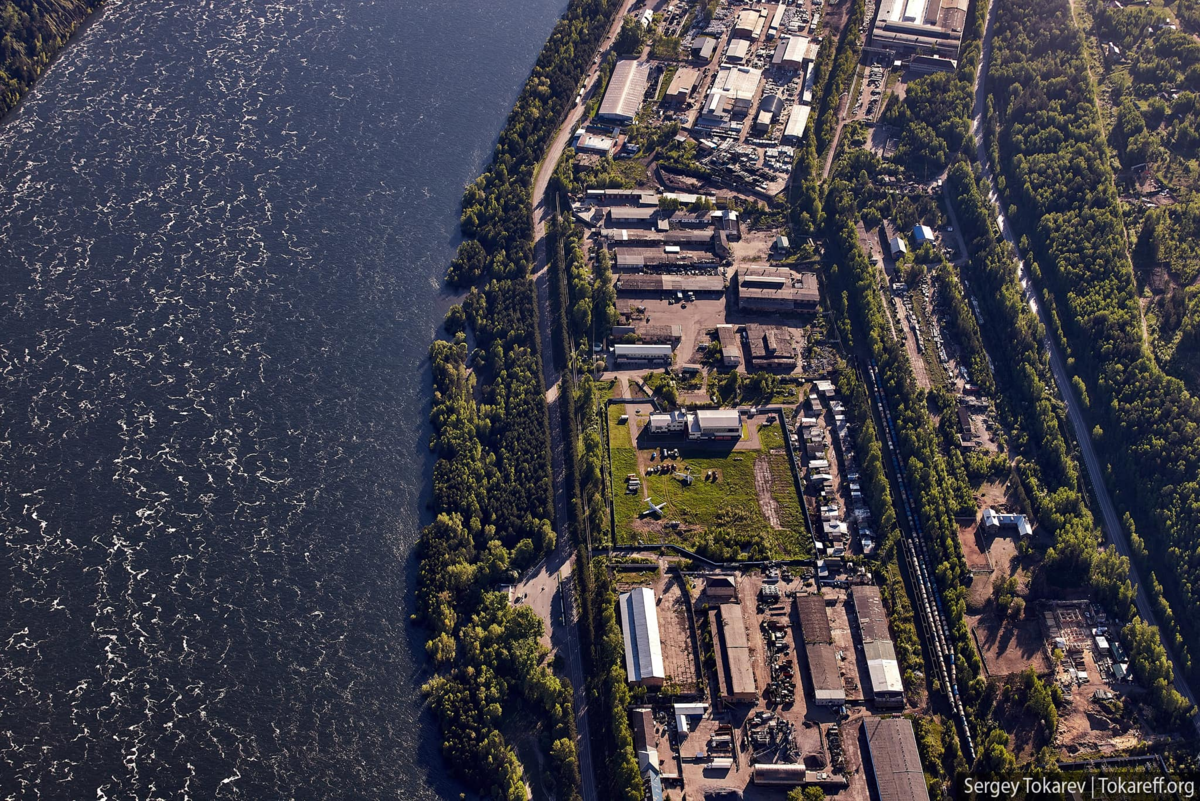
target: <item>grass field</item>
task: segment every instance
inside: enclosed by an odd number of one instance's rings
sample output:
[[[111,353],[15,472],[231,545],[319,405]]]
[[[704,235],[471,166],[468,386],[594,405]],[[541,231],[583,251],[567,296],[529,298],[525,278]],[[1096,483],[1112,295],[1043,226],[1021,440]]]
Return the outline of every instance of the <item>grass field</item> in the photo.
[[[640,466],[630,424],[618,424],[619,417],[627,413],[624,405],[609,406],[610,451],[617,543],[662,541],[691,545],[711,527],[721,527],[762,538],[773,556],[808,556],[810,539],[804,526],[803,515],[790,475],[786,453],[771,455],[769,449],[784,447],[779,425],[761,428],[762,450],[730,450],[670,442],[670,447],[680,448],[679,475],[686,464],[696,479],[687,487],[674,475],[645,475]],[[770,490],[782,529],[774,529],[764,512],[756,487],[755,464],[759,458],[766,459],[770,470]],[[646,493],[658,504],[666,503],[666,520],[678,520],[683,526],[679,529],[665,528],[662,521],[640,517],[646,509]],[[634,494],[626,493],[626,476],[632,473],[641,476],[642,490]],[[703,480],[710,471],[716,471],[719,477],[715,482]],[[658,460],[645,466],[661,464]]]

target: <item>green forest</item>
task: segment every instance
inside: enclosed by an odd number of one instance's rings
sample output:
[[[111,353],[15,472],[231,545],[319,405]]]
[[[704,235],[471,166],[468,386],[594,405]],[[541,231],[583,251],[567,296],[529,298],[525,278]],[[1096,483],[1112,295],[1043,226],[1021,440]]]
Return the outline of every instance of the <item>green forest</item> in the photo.
[[[0,116],[5,115],[14,107],[65,45],[81,23],[102,4],[102,0],[0,0]]]
[[[1011,216],[1035,258],[1030,274],[1051,289],[1058,336],[1066,347],[1070,367],[1083,379],[1095,425],[1094,438],[1112,467],[1117,500],[1133,513],[1128,527],[1135,550],[1162,579],[1161,616],[1185,671],[1195,673],[1186,644],[1196,641],[1200,594],[1200,427],[1200,405],[1179,380],[1166,374],[1150,355],[1145,339],[1122,215],[1079,31],[1073,25],[1068,0],[999,5],[990,85],[995,115],[989,122],[994,160],[1002,167],[1001,187]]]
[[[530,197],[534,172],[618,8],[616,0],[573,0],[543,49],[499,138],[491,165],[463,195],[462,244],[448,272],[449,283],[470,289],[465,299],[448,314],[445,327],[452,340],[435,342],[431,349],[434,389],[431,447],[437,455],[433,479],[436,520],[423,531],[419,548],[418,621],[427,629],[427,651],[439,673],[423,687],[440,719],[446,761],[470,786],[496,799],[525,799],[527,781],[538,783],[560,799],[579,799],[580,782],[571,687],[553,673],[541,638],[544,624],[526,607],[512,607],[496,587],[513,580],[557,544],[553,529],[549,417],[542,371],[535,285],[530,277],[534,247]],[[545,756],[540,777],[529,777],[510,738],[533,735]],[[468,347],[467,329],[474,337],[474,351]]]

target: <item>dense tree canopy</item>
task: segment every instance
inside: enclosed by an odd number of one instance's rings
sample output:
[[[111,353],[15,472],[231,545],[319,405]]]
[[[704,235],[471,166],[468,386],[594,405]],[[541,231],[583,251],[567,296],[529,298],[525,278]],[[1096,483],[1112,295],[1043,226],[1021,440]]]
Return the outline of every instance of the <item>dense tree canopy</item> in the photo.
[[[101,0],[0,0],[0,118],[11,110],[67,42],[80,23],[101,4]]]

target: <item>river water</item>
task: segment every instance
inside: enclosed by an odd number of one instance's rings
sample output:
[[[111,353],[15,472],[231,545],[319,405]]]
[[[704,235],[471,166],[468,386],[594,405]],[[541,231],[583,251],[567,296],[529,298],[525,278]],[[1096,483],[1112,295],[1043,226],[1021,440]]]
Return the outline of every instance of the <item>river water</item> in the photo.
[[[412,551],[428,495],[428,345],[450,301],[439,282],[455,245],[461,187],[477,173],[565,0],[287,0],[111,0],[0,131],[0,799],[440,798],[461,790],[445,778],[436,734],[417,691],[427,674],[411,626]]]

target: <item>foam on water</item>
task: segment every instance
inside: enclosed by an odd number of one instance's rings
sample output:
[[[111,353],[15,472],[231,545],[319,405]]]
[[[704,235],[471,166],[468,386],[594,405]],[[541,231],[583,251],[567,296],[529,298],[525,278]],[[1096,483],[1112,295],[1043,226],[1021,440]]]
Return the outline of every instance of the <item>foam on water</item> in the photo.
[[[460,189],[480,168],[563,0],[421,4],[418,0],[246,2],[113,0],[0,131],[0,769],[1,798],[433,798],[450,791],[417,689],[426,670],[409,627],[411,560],[428,486],[426,349],[447,304],[439,280],[454,246]]]

